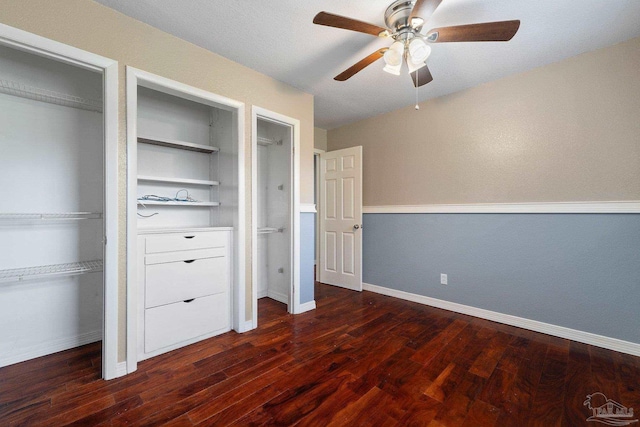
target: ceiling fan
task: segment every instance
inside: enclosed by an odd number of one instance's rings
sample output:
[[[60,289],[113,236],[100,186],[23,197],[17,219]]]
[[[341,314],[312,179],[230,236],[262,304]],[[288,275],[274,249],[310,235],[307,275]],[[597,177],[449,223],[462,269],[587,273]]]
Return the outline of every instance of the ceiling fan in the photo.
[[[502,21],[445,27],[432,29],[426,33],[422,32],[423,27],[443,0],[396,0],[386,10],[384,17],[386,28],[349,18],[325,12],[317,13],[312,23],[320,25],[360,32],[380,37],[391,37],[394,41],[390,47],[380,49],[361,60],[338,75],[334,79],[338,81],[345,81],[357,73],[381,58],[384,58],[385,64],[384,70],[392,74],[399,75],[404,61],[406,62],[414,84],[417,88],[434,80],[425,62],[431,52],[430,43],[496,41],[510,41],[518,30],[520,25],[520,20]]]

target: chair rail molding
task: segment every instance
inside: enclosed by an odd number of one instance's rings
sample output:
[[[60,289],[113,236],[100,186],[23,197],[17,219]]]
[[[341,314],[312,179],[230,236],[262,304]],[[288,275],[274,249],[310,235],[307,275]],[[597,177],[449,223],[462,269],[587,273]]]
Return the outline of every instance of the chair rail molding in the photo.
[[[363,214],[390,214],[423,213],[443,214],[454,213],[571,213],[640,213],[640,200],[636,201],[605,201],[583,202],[549,202],[503,203],[454,204],[395,205],[363,206]]]

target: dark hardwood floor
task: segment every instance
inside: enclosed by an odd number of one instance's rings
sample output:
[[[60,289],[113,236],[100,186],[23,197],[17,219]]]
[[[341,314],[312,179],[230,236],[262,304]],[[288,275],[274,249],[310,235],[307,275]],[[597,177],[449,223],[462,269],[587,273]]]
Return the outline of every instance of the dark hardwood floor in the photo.
[[[136,373],[108,382],[99,379],[100,343],[78,348],[0,369],[0,425],[92,426],[149,425],[191,426],[260,425],[339,426],[572,426],[594,425],[586,420],[592,414],[583,404],[588,394],[598,392],[640,413],[640,358],[367,292],[358,293],[316,284],[317,310],[294,317],[286,313],[285,306],[268,299],[259,300],[259,329],[243,334],[231,332],[140,363]]]

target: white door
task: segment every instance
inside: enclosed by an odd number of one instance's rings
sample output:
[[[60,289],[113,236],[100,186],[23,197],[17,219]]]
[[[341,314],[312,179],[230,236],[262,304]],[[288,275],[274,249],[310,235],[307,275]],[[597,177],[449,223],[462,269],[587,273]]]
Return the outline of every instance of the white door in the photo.
[[[321,154],[320,193],[320,214],[319,218],[320,226],[320,282],[359,291],[362,289],[362,146],[327,152]]]

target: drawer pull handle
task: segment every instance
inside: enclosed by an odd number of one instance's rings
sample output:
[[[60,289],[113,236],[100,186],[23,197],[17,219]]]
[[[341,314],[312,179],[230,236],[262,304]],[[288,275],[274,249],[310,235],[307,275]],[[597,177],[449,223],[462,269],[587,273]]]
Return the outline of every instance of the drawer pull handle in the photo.
[[[196,236],[191,235],[193,236],[182,236],[187,239],[191,239],[195,237]]]
[[[185,303],[190,303],[196,299],[194,298],[186,300],[182,301]]]
[[[191,259],[193,260],[185,260],[182,262],[187,263],[191,263],[195,261],[195,259]]]

